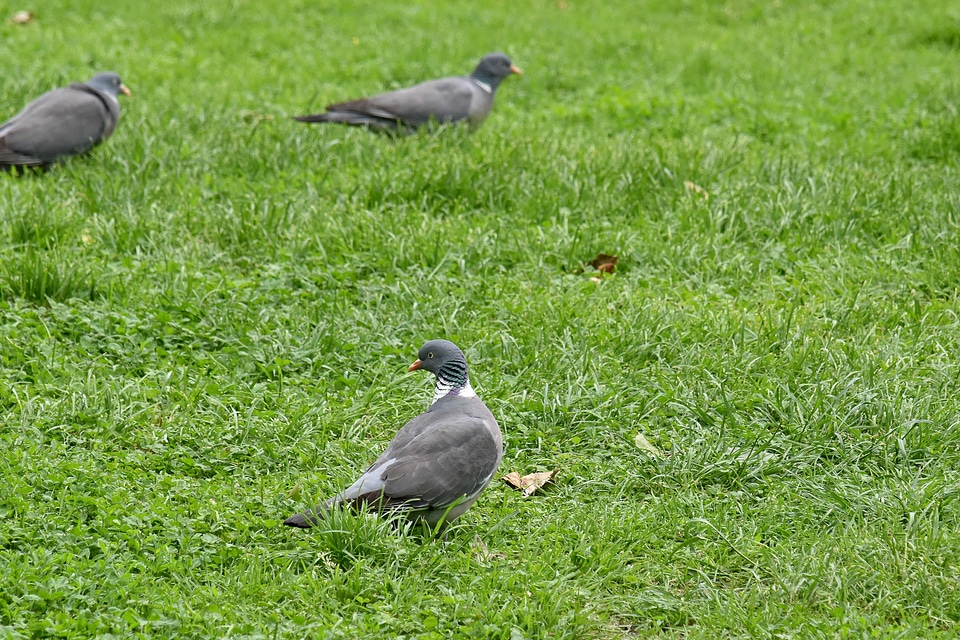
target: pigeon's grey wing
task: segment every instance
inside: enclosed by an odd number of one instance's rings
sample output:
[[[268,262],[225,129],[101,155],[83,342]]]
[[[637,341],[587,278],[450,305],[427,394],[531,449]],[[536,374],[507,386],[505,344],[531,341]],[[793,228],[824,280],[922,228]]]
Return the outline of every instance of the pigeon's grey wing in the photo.
[[[436,423],[430,413],[426,412],[415,417],[402,427],[380,457],[351,485],[325,502],[303,513],[286,518],[284,525],[305,528],[313,526],[332,508],[343,503],[353,504],[360,503],[369,503],[377,509],[385,507],[390,500],[384,496],[383,490],[385,479],[384,472],[390,465],[394,464],[412,440],[422,435],[425,431],[435,427]]]
[[[376,470],[378,479],[382,481],[382,492],[385,508],[400,508],[412,510],[446,508],[462,500],[476,496],[489,482],[499,463],[502,451],[491,435],[491,425],[481,418],[465,415],[444,417],[436,428],[425,430],[422,435],[412,440]]]
[[[69,88],[55,90],[44,95],[33,102],[3,130],[3,148],[9,154],[0,153],[0,162],[5,162],[5,156],[36,159],[43,163],[54,162],[58,157],[83,153],[96,144],[113,130],[116,120],[111,111],[108,99],[91,90],[77,89],[74,85]]]
[[[423,436],[426,432],[437,428],[438,423],[434,414],[428,411],[417,416],[404,425],[397,433],[386,449],[366,470],[354,483],[326,502],[326,506],[332,506],[341,502],[366,501],[375,498],[380,499],[384,487],[385,477],[384,473],[387,468],[405,455],[411,442]]]
[[[11,118],[0,125],[0,138],[2,138],[16,123],[22,114],[22,113]]]
[[[328,510],[342,504],[367,503],[376,510],[391,511],[443,512],[449,507],[460,504],[464,510],[490,481],[498,466],[502,455],[502,438],[496,419],[479,399],[440,399],[428,411],[416,417],[400,429],[383,454],[350,486],[324,503],[307,512],[287,518],[285,525],[305,528],[315,525]]]
[[[23,166],[41,166],[49,163],[40,158],[22,153],[6,147],[6,140],[0,135],[0,167]]]
[[[466,78],[448,78],[426,82],[412,87],[373,96],[369,98],[336,104],[328,107],[328,112],[339,113],[350,113],[394,122],[399,121],[407,125],[415,127],[425,125],[432,119],[442,123],[459,121],[467,118],[470,114],[471,104],[479,88]]]
[[[335,111],[294,117],[297,121],[308,123],[337,123],[355,126],[364,126],[378,132],[393,133],[398,131],[401,127],[408,132],[412,132],[413,128],[398,123],[397,118],[385,118],[352,111]]]
[[[15,128],[23,114],[22,112],[0,125],[0,166],[39,166],[46,163],[43,159],[8,148],[6,138],[7,134]]]

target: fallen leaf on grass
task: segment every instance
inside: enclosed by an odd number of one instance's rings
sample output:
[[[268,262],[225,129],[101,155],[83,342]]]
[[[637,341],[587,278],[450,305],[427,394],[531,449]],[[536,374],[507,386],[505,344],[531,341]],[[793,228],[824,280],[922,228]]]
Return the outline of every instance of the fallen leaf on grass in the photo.
[[[14,24],[26,24],[34,20],[35,16],[32,12],[28,11],[18,11],[10,18],[10,22]]]
[[[635,438],[635,445],[640,449],[657,457],[663,457],[664,453],[651,443],[642,433],[638,433]]]
[[[518,472],[511,472],[501,478],[515,488],[522,491],[524,497],[528,497],[541,488],[555,477],[559,470],[554,468],[554,471],[534,473],[526,475],[521,477]]]
[[[480,560],[485,561],[506,558],[505,553],[495,552],[491,552],[479,535],[475,535],[472,545],[472,549],[475,556]]]
[[[602,273],[613,273],[616,267],[618,256],[614,256],[600,253],[592,260],[586,263],[593,267],[598,271]]]
[[[708,200],[710,196],[709,192],[702,187],[696,184],[691,181],[684,181],[684,185],[687,190],[692,191],[704,197],[704,200]]]

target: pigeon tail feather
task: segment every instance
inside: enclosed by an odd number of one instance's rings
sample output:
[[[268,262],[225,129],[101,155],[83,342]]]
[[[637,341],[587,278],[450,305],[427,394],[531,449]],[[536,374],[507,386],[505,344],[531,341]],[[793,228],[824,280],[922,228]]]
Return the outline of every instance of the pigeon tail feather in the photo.
[[[308,123],[330,123],[345,124],[351,126],[365,126],[375,131],[396,132],[402,127],[405,132],[411,130],[397,119],[388,118],[348,111],[332,111],[324,113],[293,117],[298,121]]]
[[[327,122],[334,121],[330,119],[331,113],[320,113],[318,114],[314,114],[299,116],[294,116],[293,119],[297,121],[309,123],[320,122]]]

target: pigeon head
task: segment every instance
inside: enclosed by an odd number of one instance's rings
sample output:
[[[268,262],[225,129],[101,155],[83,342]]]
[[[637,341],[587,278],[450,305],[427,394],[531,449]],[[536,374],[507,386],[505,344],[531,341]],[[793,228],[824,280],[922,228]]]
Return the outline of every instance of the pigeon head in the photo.
[[[418,354],[418,359],[409,367],[408,371],[414,371],[421,368],[432,373],[436,376],[436,385],[434,402],[451,393],[465,397],[470,397],[475,395],[470,385],[467,364],[464,354],[454,343],[446,340],[432,340],[423,345]]]
[[[123,83],[118,74],[111,72],[105,72],[96,75],[87,82],[87,85],[99,91],[106,93],[116,98],[121,93],[127,96],[131,95],[130,91]]]
[[[492,90],[496,89],[502,80],[512,74],[522,75],[521,70],[513,65],[509,57],[502,53],[492,53],[482,58],[476,68],[471,74],[471,77],[490,86]]]
[[[411,365],[408,371],[414,371],[422,368],[438,376],[452,365],[462,364],[464,371],[466,370],[466,362],[464,354],[454,343],[446,340],[433,340],[424,344],[418,352],[418,360]]]

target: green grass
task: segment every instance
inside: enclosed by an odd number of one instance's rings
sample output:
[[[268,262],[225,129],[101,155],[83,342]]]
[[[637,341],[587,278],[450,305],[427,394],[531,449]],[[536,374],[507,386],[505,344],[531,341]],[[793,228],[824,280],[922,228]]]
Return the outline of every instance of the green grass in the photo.
[[[953,637],[960,617],[960,95],[960,10],[939,0],[603,2],[429,3],[45,1],[32,7],[37,21],[20,27],[0,20],[0,119],[53,86],[116,69],[133,91],[114,137],[88,155],[42,175],[0,177],[0,637],[495,638]],[[443,336],[465,347],[476,387],[506,432],[503,472],[560,469],[556,484],[527,500],[498,482],[439,541],[364,515],[340,514],[326,531],[288,531],[281,520],[347,483],[430,398],[430,376],[403,374],[422,342]],[[306,127],[288,118],[331,102],[470,70],[483,53],[506,50],[526,74],[505,82],[482,130],[394,140],[336,127]],[[601,252],[620,256],[616,273],[597,283],[585,263]],[[653,458],[633,444],[639,432],[666,454]]]

